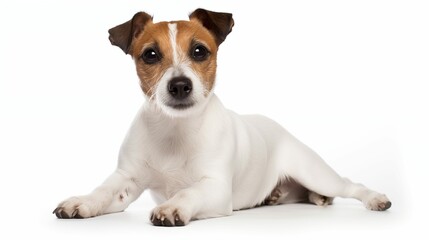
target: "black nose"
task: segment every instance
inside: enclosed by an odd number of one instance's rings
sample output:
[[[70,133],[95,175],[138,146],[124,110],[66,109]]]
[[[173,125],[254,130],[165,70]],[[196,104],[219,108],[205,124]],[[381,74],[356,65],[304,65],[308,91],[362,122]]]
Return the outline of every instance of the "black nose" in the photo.
[[[178,100],[182,100],[189,96],[192,90],[192,83],[190,79],[186,77],[176,77],[172,79],[171,79],[167,87],[169,92],[172,97]]]

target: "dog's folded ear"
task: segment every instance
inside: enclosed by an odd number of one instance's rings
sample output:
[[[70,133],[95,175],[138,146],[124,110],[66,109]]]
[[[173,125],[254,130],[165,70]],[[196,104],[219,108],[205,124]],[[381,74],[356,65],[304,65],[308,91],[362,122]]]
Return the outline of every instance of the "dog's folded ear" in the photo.
[[[190,20],[195,20],[199,21],[202,25],[212,33],[216,40],[218,46],[226,39],[227,35],[231,32],[234,25],[234,21],[231,13],[214,12],[199,8],[197,9],[189,15]]]
[[[109,39],[112,45],[118,46],[120,48],[126,53],[124,54],[129,54],[131,49],[130,48],[132,44],[133,39],[139,35],[143,31],[145,26],[148,22],[152,22],[152,16],[151,16],[144,12],[139,12],[134,15],[132,19],[124,23],[112,28],[108,30],[109,34]]]

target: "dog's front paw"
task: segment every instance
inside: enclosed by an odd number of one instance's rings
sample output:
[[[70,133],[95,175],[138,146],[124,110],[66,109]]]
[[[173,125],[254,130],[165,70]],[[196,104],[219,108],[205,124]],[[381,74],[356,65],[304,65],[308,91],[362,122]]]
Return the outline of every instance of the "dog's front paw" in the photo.
[[[383,194],[378,194],[378,193],[375,195],[370,197],[369,199],[365,204],[367,209],[375,211],[384,211],[390,208],[392,204],[391,203],[387,196]]]
[[[190,214],[187,214],[184,210],[179,207],[167,204],[158,206],[152,211],[150,219],[153,224],[153,225],[158,226],[184,226],[190,222],[191,218]]]
[[[96,216],[97,212],[96,210],[96,206],[91,199],[85,196],[81,196],[83,197],[72,197],[60,203],[57,207],[53,212],[58,218],[66,219],[75,218],[87,218]]]

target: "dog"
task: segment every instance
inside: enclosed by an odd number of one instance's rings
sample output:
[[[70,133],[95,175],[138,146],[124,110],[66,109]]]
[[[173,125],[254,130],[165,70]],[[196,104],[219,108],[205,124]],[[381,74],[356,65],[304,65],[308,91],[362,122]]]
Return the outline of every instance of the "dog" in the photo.
[[[155,226],[185,226],[192,220],[231,215],[234,210],[246,209],[264,205],[304,202],[324,206],[332,203],[334,197],[353,198],[362,201],[368,210],[383,211],[391,207],[391,203],[386,196],[341,177],[313,151],[272,120],[260,115],[239,115],[225,108],[213,91],[216,77],[217,51],[234,26],[233,14],[197,9],[189,15],[189,21],[154,22],[151,16],[144,12],[138,12],[128,21],[109,30],[109,41],[133,58],[142,89],[146,100],[136,116],[120,150],[118,165],[114,173],[90,194],[70,198],[60,203],[53,213],[59,218],[86,218],[123,211],[148,188],[158,205],[151,213],[150,220]]]

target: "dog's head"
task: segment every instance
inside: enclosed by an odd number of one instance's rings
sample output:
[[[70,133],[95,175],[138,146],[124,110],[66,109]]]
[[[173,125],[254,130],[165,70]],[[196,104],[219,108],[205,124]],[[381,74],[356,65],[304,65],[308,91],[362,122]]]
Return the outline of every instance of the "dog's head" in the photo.
[[[137,12],[132,19],[109,30],[109,39],[113,45],[118,46],[127,54],[131,55],[135,62],[137,73],[140,79],[140,85],[149,102],[155,104],[163,111],[171,116],[186,116],[192,113],[203,109],[211,94],[214,86],[216,75],[216,63],[218,47],[231,31],[234,24],[232,14],[215,12],[202,9],[198,9],[189,15],[190,21],[177,21],[153,23],[151,16],[144,12]]]

